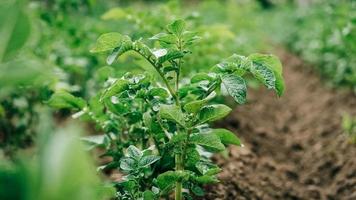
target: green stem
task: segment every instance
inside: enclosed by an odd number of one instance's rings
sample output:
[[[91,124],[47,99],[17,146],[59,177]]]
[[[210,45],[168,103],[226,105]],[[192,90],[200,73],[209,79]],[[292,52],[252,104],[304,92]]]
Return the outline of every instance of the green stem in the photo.
[[[180,153],[179,153],[175,155],[176,171],[182,171],[184,170],[183,161],[183,155]],[[180,180],[176,182],[175,193],[175,200],[180,200],[184,199],[182,197],[182,181]]]
[[[161,69],[160,71],[161,66],[156,66],[156,64],[148,57],[147,57],[138,50],[136,49],[132,49],[146,59],[155,69],[157,71],[164,82],[167,88],[174,99],[177,106],[181,105],[180,104],[178,96],[176,94],[168,82],[168,81],[164,76],[164,75],[161,71]]]

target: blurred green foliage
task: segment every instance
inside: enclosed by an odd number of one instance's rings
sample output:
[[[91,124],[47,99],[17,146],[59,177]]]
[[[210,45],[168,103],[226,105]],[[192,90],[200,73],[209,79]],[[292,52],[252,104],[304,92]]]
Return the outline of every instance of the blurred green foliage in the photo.
[[[349,138],[350,142],[356,144],[356,117],[348,114],[344,114],[342,120],[342,127],[348,138]]]
[[[114,191],[112,187],[103,185],[98,176],[93,163],[86,151],[84,150],[83,145],[79,139],[80,128],[72,126],[62,128],[53,134],[50,125],[43,130],[48,132],[38,132],[42,134],[43,140],[38,147],[38,156],[33,156],[27,152],[21,155],[13,161],[9,161],[5,159],[0,154],[0,199],[23,200],[63,200],[67,199],[78,200],[88,199],[99,200],[108,199],[114,195]],[[41,119],[48,123],[48,115]]]
[[[352,88],[356,91],[356,11],[356,1],[342,0],[337,1],[329,0],[318,0],[306,5],[282,7],[268,14],[268,16],[271,20],[271,24],[267,24],[271,32],[270,36],[279,42],[287,46],[292,50],[297,53],[306,61],[316,66],[316,69],[330,82],[338,86],[345,86]]]

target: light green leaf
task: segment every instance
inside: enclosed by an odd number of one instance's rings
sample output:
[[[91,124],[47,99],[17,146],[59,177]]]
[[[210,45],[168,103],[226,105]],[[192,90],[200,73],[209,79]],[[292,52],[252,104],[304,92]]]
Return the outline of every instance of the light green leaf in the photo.
[[[120,33],[114,32],[110,32],[112,33],[106,33],[100,36],[97,40],[95,46],[89,51],[92,53],[104,52],[111,51],[120,46],[122,42],[123,38],[123,37]]]
[[[166,89],[162,88],[155,87],[155,88],[150,89],[149,94],[150,95],[154,97],[157,96],[162,98],[165,99],[169,97],[169,94]]]
[[[269,89],[274,89],[278,95],[279,96],[283,95],[285,87],[284,80],[282,74],[282,65],[280,61],[276,56],[272,55],[255,54],[251,54],[248,58],[252,61],[252,64],[250,69],[251,73]]]
[[[173,22],[167,26],[167,30],[171,33],[172,33],[178,36],[182,35],[182,34],[185,29],[185,24],[184,20],[177,20]]]
[[[233,133],[230,131],[226,129],[213,129],[209,132],[216,135],[220,138],[220,139],[223,144],[227,145],[231,144],[239,146],[241,146],[241,142],[239,138]]]
[[[101,17],[103,20],[119,20],[125,18],[128,14],[125,10],[119,7],[115,7],[117,8],[113,8],[103,14]]]
[[[203,134],[204,133],[199,133],[190,137],[190,141],[195,144],[202,146],[208,150],[213,152],[217,152],[225,150],[225,148],[223,144],[221,143],[220,138],[216,135],[211,133],[207,133]]]
[[[177,37],[173,35],[165,33],[159,33],[149,39],[154,40],[156,40],[163,43],[168,44],[175,44],[177,40]]]
[[[81,140],[89,144],[90,145],[89,148],[90,149],[97,147],[108,147],[109,144],[110,146],[110,141],[108,137],[109,136],[103,135],[94,135],[90,136],[86,136],[81,138]]]
[[[160,156],[150,155],[146,156],[145,156],[140,159],[139,164],[140,167],[146,167],[152,164],[160,159]]]
[[[82,109],[86,106],[86,102],[82,98],[76,97],[69,93],[64,91],[58,91],[53,94],[47,103],[52,107],[59,109],[67,108]]]
[[[194,83],[192,84],[197,83],[203,81],[209,81],[209,82],[213,80],[213,78],[207,74],[205,73],[198,73],[194,75],[191,79],[191,83]]]
[[[140,160],[142,158],[143,154],[138,148],[132,145],[130,145],[127,149],[127,156],[136,160]]]
[[[164,55],[158,58],[158,63],[161,64],[165,62],[174,60],[175,59],[181,58],[185,55],[181,52],[176,50],[171,50],[169,51]]]
[[[172,105],[163,105],[160,107],[159,114],[162,119],[166,119],[172,121],[173,121],[184,127],[185,127],[185,119],[184,115],[178,106]]]
[[[208,97],[201,100],[198,100],[192,101],[184,105],[184,110],[190,113],[195,113],[197,112],[212,99],[215,97],[215,93],[213,93],[208,96]]]
[[[229,95],[233,97],[237,103],[242,104],[246,102],[246,95],[247,89],[246,84],[243,78],[237,75],[233,74],[225,74],[221,76],[222,82],[229,94]]]
[[[129,88],[129,81],[124,79],[119,79],[115,81],[109,88],[104,91],[100,98],[101,101],[106,98],[108,98],[121,93]]]
[[[125,171],[131,171],[135,169],[136,165],[136,161],[134,159],[130,158],[122,158],[120,161],[120,168]]]
[[[247,57],[235,54],[216,65],[212,68],[212,71],[218,73],[233,73],[237,74],[241,76],[246,72],[246,70],[250,68],[251,62]]]
[[[215,105],[210,105],[203,107],[200,111],[198,116],[200,124],[201,123],[203,123],[215,121],[224,117],[230,113],[232,109],[227,106],[222,104],[217,104]]]
[[[121,41],[120,46],[116,47],[107,58],[107,64],[110,65],[116,60],[116,58],[120,56],[128,51],[132,50],[134,47],[134,45],[130,38],[127,36],[123,36]]]
[[[12,0],[13,1],[4,1],[0,2],[0,57],[0,61],[6,61],[16,56],[19,50],[24,46],[28,39],[30,35],[31,31],[31,27],[30,16],[26,15],[26,14],[23,8],[25,4],[20,1],[16,1]]]

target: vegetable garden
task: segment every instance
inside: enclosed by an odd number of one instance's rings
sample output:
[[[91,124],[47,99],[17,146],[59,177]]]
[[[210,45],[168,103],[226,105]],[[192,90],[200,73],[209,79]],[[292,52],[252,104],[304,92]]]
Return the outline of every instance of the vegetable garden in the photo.
[[[145,200],[172,199],[178,200],[207,199],[356,199],[356,193],[356,55],[356,3],[350,0],[333,1],[310,0],[273,1],[268,0],[150,1],[50,0],[46,1],[28,0],[3,0],[0,6],[0,199],[22,200],[43,199]]]

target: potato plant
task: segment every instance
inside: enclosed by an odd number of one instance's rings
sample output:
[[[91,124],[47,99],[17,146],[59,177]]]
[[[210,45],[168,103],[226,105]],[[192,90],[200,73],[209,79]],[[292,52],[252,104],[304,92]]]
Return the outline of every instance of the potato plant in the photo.
[[[153,36],[148,40],[155,45],[148,47],[148,41],[143,39],[133,40],[128,36],[113,32],[104,34],[100,36],[91,52],[108,54],[107,63],[112,64],[123,54],[130,52],[140,55],[152,66],[152,70],[139,74],[127,73],[121,77],[113,77],[109,74],[102,90],[88,101],[72,95],[64,91],[56,91],[48,102],[52,107],[75,109],[79,110],[72,117],[92,121],[104,131],[105,135],[91,136],[83,139],[93,146],[100,146],[106,149],[104,156],[111,156],[113,161],[99,168],[104,169],[119,168],[124,175],[122,181],[115,183],[118,199],[142,199],[147,200],[163,198],[169,198],[173,191],[176,200],[189,199],[204,195],[203,185],[219,182],[216,176],[221,170],[210,158],[215,153],[225,151],[228,145],[241,145],[239,138],[233,133],[226,129],[210,127],[213,122],[223,118],[231,112],[231,108],[223,104],[214,104],[214,97],[223,92],[228,93],[239,105],[246,102],[246,85],[244,77],[254,77],[269,89],[274,89],[278,96],[283,95],[284,87],[281,64],[278,58],[272,55],[253,54],[248,56],[244,56],[235,54],[212,67],[208,72],[204,72],[182,76],[181,72],[182,68],[195,68],[186,64],[185,59],[187,55],[192,54],[191,47],[200,41],[195,32],[186,30],[186,26],[184,20],[177,20],[166,26],[166,31]]]
[[[342,120],[342,126],[343,130],[351,143],[356,144],[356,117],[352,116],[348,114],[344,114]]]

